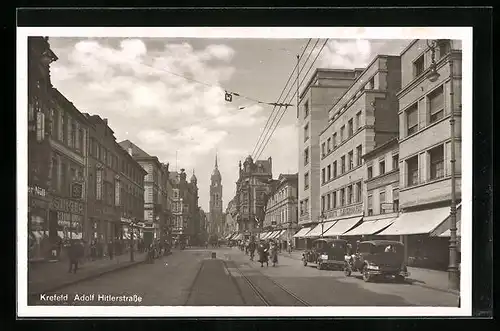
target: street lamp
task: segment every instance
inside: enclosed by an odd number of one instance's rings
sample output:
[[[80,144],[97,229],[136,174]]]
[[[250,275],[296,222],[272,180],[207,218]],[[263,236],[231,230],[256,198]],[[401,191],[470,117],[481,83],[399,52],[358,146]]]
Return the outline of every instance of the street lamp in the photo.
[[[450,53],[448,62],[450,73],[450,146],[451,150],[450,154],[451,186],[450,222],[449,264],[448,267],[448,271],[449,285],[451,289],[459,289],[460,281],[460,275],[458,270],[457,253],[457,230],[456,207],[456,167],[455,144],[454,92],[453,58]],[[430,44],[432,53],[432,61],[434,66],[429,73],[427,77],[432,83],[440,76],[435,70],[434,54],[437,43],[435,40]],[[432,76],[433,69],[435,73]]]
[[[435,59],[435,49],[437,45],[437,41],[433,40],[430,43],[429,40],[426,40],[427,45],[431,50],[431,61],[430,70],[427,74],[427,78],[432,82],[434,82],[438,79],[440,75],[437,71]]]

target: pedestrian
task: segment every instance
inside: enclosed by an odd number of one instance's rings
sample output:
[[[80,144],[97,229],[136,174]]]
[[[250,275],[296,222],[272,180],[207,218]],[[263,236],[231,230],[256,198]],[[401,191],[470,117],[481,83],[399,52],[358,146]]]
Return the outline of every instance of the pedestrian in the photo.
[[[287,246],[288,250],[288,253],[291,254],[292,252],[292,245],[291,240],[288,240]]]
[[[71,272],[76,273],[78,268],[79,249],[78,248],[76,242],[71,242],[70,245],[68,253],[69,259],[69,268],[68,272],[71,273]]]
[[[259,258],[259,262],[261,263],[261,267],[263,267],[263,265],[265,262],[267,267],[268,265],[268,248],[265,242],[261,241],[258,248]]]
[[[249,244],[249,247],[248,247],[250,254],[250,260],[252,261],[254,260],[254,256],[256,247],[256,245],[255,241],[252,240]]]
[[[273,267],[275,267],[278,262],[278,246],[275,242],[271,242],[270,250],[271,260],[273,264]]]
[[[112,260],[114,255],[114,244],[112,240],[110,240],[108,244],[108,253],[110,260]]]

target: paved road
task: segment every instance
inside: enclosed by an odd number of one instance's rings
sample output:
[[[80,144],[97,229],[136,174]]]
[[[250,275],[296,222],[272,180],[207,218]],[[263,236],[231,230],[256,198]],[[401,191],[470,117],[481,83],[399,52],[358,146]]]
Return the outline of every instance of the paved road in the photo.
[[[317,306],[457,306],[458,298],[453,294],[424,288],[414,285],[388,282],[384,283],[366,283],[355,277],[346,278],[340,271],[317,270],[313,267],[304,267],[300,261],[282,256],[277,267],[261,268],[259,263],[250,261],[248,256],[236,249],[221,248],[216,250],[217,259],[211,259],[211,249],[190,249],[179,251],[152,264],[141,265],[113,273],[74,285],[59,291],[55,294],[68,294],[68,299],[54,303],[38,299],[32,304],[91,305],[117,305],[218,306],[302,306],[306,305]],[[74,301],[76,295],[87,295],[87,301]],[[116,301],[111,301],[106,295],[111,295]],[[54,293],[47,293],[47,298]]]

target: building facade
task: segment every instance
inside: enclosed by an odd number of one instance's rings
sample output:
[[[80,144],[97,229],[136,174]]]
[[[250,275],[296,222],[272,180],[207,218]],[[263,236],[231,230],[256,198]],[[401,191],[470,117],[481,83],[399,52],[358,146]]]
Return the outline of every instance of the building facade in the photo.
[[[214,169],[210,179],[210,190],[209,207],[210,235],[215,235],[221,238],[224,223],[223,210],[223,199],[222,201],[223,193],[222,178],[219,170],[218,169],[218,165],[217,154],[216,156]]]
[[[323,227],[324,233],[315,233],[315,235],[334,236],[340,236],[361,222],[363,215],[363,206],[367,197],[363,195],[364,187],[365,170],[363,166],[363,155],[382,145],[398,135],[398,103],[396,95],[401,85],[401,66],[399,57],[393,56],[378,55],[357,77],[352,85],[330,109],[328,123],[320,135],[321,151],[321,174],[319,182],[321,196],[320,201],[321,214],[319,221],[325,223]]]
[[[448,239],[434,232],[446,225],[449,216],[451,200],[451,145],[450,115],[453,108],[455,123],[455,185],[457,204],[461,201],[461,78],[461,42],[453,40],[438,40],[433,52],[431,41],[425,40],[413,40],[401,54],[402,72],[402,90],[398,93],[399,103],[399,115],[400,199],[401,217],[382,234],[391,235],[403,235],[407,243],[409,257],[415,260],[433,260],[436,267],[445,268],[448,262]],[[438,77],[429,78],[433,57]],[[458,207],[457,221],[461,213]],[[414,225],[420,222],[421,226],[418,228]]]
[[[297,229],[298,223],[298,174],[280,174],[279,178],[273,185],[272,191],[268,195],[266,201],[264,225],[264,229],[278,233],[271,238],[278,241],[283,249],[286,249]]]
[[[51,50],[47,37],[28,37],[28,124],[28,196],[28,258],[31,260],[48,258],[52,251],[51,243],[49,239],[49,215],[51,179],[50,167],[52,158],[52,153],[50,145],[50,115],[52,111],[52,86],[50,78],[50,63],[57,60],[57,56]]]
[[[146,244],[148,244],[155,240],[162,240],[164,235],[163,227],[167,224],[170,214],[168,209],[167,182],[169,177],[168,168],[165,164],[161,163],[156,156],[151,156],[129,140],[126,140],[119,143],[121,147],[128,151],[137,163],[146,171],[146,175],[144,179],[144,221],[145,227],[143,236]]]
[[[237,213],[236,206],[236,205],[232,199],[228,204],[226,209],[225,216],[225,221],[223,234],[224,238],[227,238],[238,231],[238,223],[237,223],[235,218]]]
[[[325,127],[328,122],[328,111],[332,104],[334,104],[359,75],[360,70],[317,69],[304,89],[300,96],[300,101],[297,113],[298,124],[299,128],[299,155],[298,178],[299,218],[298,222],[300,226],[306,227],[317,222],[320,215],[320,186],[319,186],[321,171],[320,166],[321,159],[320,140],[320,133]]]
[[[51,133],[49,139],[52,154],[50,170],[51,176],[51,203],[49,209],[49,229],[52,242],[59,241],[59,247],[68,245],[70,239],[83,239],[84,233],[87,226],[88,213],[87,202],[88,192],[86,185],[88,174],[88,142],[90,122],[79,110],[56,89],[52,89],[53,101],[53,106],[50,116],[50,129]]]
[[[196,178],[197,177],[191,178],[191,182],[187,182],[185,169],[181,169],[180,172],[171,173],[170,177],[173,185],[172,214],[173,219],[172,230],[172,236],[176,243],[195,244],[197,231],[195,226],[199,219],[200,215],[200,211],[198,203],[198,190]]]
[[[266,160],[256,160],[255,163],[250,155],[245,160],[242,168],[241,160],[239,164],[239,177],[237,183],[235,200],[237,213],[236,218],[238,225],[238,229],[243,238],[247,239],[255,235],[261,231],[265,215],[265,203],[266,195],[270,192],[271,188],[270,184],[272,181],[272,158],[270,157]]]
[[[128,151],[124,150],[116,141],[113,130],[109,127],[107,119],[103,119],[99,116],[86,114],[87,118],[92,125],[90,130],[89,153],[89,171],[88,178],[89,190],[88,201],[89,219],[86,240],[94,242],[98,245],[104,244],[102,252],[107,255],[108,242],[123,242],[129,232],[128,225],[132,222],[142,222],[144,218],[144,177],[146,173],[139,163],[134,160]],[[117,252],[124,247],[116,247]]]

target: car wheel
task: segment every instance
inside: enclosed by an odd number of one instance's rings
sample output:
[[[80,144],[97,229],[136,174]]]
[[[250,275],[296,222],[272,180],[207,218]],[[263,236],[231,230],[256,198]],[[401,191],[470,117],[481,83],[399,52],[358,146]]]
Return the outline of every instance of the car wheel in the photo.
[[[370,282],[372,279],[371,275],[369,275],[367,268],[368,267],[364,267],[363,270],[363,280],[366,282]]]
[[[395,279],[396,281],[396,282],[400,283],[404,283],[405,281],[405,277],[401,275],[396,275]]]

